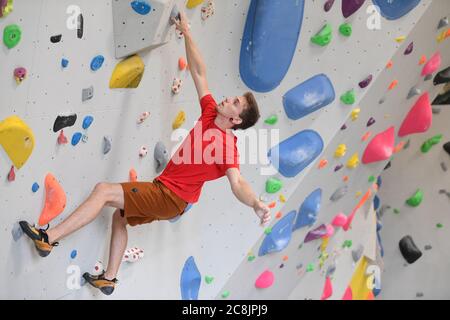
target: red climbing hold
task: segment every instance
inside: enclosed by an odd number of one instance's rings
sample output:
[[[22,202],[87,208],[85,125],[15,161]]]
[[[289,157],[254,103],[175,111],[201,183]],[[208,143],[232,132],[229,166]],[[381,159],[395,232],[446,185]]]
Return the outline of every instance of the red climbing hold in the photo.
[[[441,64],[441,56],[440,52],[436,52],[425,65],[423,68],[421,75],[424,76],[430,75],[437,71],[440,68]]]
[[[66,144],[68,143],[68,141],[66,137],[63,132],[63,130],[61,130],[57,140],[59,145]]]
[[[129,182],[136,182],[137,180],[137,171],[136,173],[135,169],[131,168],[133,169],[130,169],[129,174]]]
[[[431,126],[432,122],[432,107],[430,103],[429,94],[426,92],[419,98],[415,104],[411,109],[405,118],[402,124],[398,133],[398,137],[403,137],[410,134],[426,132]]]
[[[187,65],[187,64],[186,60],[182,57],[180,57],[178,62],[179,70],[183,71],[184,70],[186,69]]]
[[[347,216],[346,215],[342,213],[338,213],[333,219],[331,224],[336,227],[342,227],[346,224],[347,220]]]
[[[46,195],[45,204],[40,216],[39,221],[39,225],[43,226],[49,223],[53,219],[61,213],[64,209],[66,205],[66,195],[63,189],[56,179],[53,175],[49,173],[45,179],[45,185]]]
[[[377,135],[370,141],[365,150],[362,159],[362,163],[367,164],[371,163],[385,160],[390,158],[393,153],[395,141],[395,130],[392,125],[390,128],[382,132]]]
[[[270,287],[273,284],[274,280],[274,276],[272,272],[268,270],[266,270],[259,276],[255,282],[255,286],[258,288],[262,289]]]
[[[333,293],[331,280],[330,277],[326,277],[326,279],[322,295],[321,300],[325,300],[329,298],[332,294]]]
[[[15,181],[15,177],[14,166],[11,166],[11,168],[8,175],[8,181],[11,182]]]

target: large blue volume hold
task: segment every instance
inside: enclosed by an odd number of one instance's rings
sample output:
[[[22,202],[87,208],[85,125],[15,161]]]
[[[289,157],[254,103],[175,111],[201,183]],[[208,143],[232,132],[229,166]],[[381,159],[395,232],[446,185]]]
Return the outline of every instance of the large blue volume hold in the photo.
[[[301,29],[302,24],[305,0],[252,0],[249,9],[241,45],[240,58],[240,70],[241,78],[248,87],[257,92],[269,92],[278,86],[285,76],[289,68],[294,55]]]
[[[181,274],[180,285],[181,291],[181,295],[183,300],[197,300],[200,286],[201,282],[201,275],[197,267],[193,257],[191,255],[186,261]]]
[[[380,12],[382,16],[389,20],[395,20],[400,18],[407,14],[412,10],[419,4],[421,0],[394,0],[396,1],[388,0],[373,0],[373,3],[380,8]]]
[[[317,220],[317,216],[320,210],[321,201],[322,197],[322,191],[319,187],[318,189],[314,190],[311,194],[306,197],[300,208],[293,226],[293,231],[294,231],[305,226],[312,226]]]
[[[294,177],[310,164],[319,156],[323,149],[324,144],[320,135],[316,132],[312,130],[304,130],[283,141],[278,145],[269,150],[268,157],[273,166],[285,177]]]
[[[285,112],[289,119],[297,120],[328,105],[334,101],[335,97],[335,92],[332,84],[328,77],[322,73],[309,79],[290,90],[283,96],[283,103]]]
[[[294,219],[296,215],[296,211],[294,210],[287,214],[279,221],[274,225],[271,232],[267,234],[262,243],[260,247],[258,255],[261,256],[273,252],[277,252],[283,250],[289,243],[291,238],[292,232],[292,226]]]

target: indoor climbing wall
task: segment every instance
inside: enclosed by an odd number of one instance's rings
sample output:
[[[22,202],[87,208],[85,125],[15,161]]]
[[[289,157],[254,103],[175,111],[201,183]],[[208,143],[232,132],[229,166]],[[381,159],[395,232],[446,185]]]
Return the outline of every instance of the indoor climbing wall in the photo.
[[[79,281],[83,271],[99,271],[107,263],[112,209],[104,209],[100,217],[82,230],[68,237],[45,259],[39,258],[16,226],[19,220],[56,224],[69,215],[89,194],[98,182],[151,181],[163,168],[171,151],[186,132],[191,129],[201,113],[196,92],[184,62],[184,41],[167,21],[172,3],[186,10],[193,34],[207,64],[209,87],[217,101],[251,90],[255,92],[263,117],[254,131],[238,133],[242,174],[272,210],[273,220],[268,229],[260,227],[254,212],[234,199],[226,178],[206,184],[199,202],[180,218],[129,229],[128,251],[118,276],[120,283],[112,298],[170,299],[259,298],[321,298],[324,290],[326,297],[341,298],[350,284],[354,297],[367,297],[366,290],[358,287],[369,264],[379,261],[376,239],[376,217],[371,205],[376,189],[376,178],[386,164],[386,159],[370,164],[357,163],[389,157],[390,148],[383,154],[377,146],[364,158],[365,148],[376,134],[387,131],[382,144],[393,137],[389,126],[395,126],[395,144],[401,143],[396,134],[404,117],[420,95],[407,96],[414,85],[424,93],[432,86],[432,81],[424,82],[421,72],[425,66],[432,69],[437,59],[431,58],[439,49],[443,60],[448,51],[448,26],[438,27],[438,22],[450,13],[448,1],[410,1],[410,6],[392,11],[386,1],[183,1],[129,1],[128,12],[118,14],[112,1],[17,0],[5,2],[0,23],[6,37],[1,52],[0,142],[1,212],[1,238],[7,246],[0,265],[2,286],[0,296],[9,298],[100,299],[105,297]],[[150,41],[141,29],[153,14],[162,33],[149,31]],[[378,19],[371,6],[374,2],[384,9],[378,30],[368,30]],[[124,61],[115,59],[118,52],[139,52]],[[132,48],[119,37],[121,30],[132,40]],[[303,156],[288,162],[292,150]],[[270,169],[269,161],[279,164],[279,172]],[[129,24],[139,26],[139,32],[129,28]],[[122,18],[122,29],[116,28]]]

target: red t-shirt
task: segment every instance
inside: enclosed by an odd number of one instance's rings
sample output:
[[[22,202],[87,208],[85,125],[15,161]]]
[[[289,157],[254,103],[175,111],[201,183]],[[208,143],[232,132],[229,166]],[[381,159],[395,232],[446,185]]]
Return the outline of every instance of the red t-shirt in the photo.
[[[224,176],[228,168],[239,168],[239,155],[236,145],[237,137],[232,134],[228,134],[217,126],[214,122],[217,115],[216,108],[217,104],[211,95],[205,95],[200,101],[202,113],[198,121],[173,156],[160,176],[156,178],[177,195],[188,203],[193,203],[197,202],[200,195],[203,184],[207,181],[214,180]]]

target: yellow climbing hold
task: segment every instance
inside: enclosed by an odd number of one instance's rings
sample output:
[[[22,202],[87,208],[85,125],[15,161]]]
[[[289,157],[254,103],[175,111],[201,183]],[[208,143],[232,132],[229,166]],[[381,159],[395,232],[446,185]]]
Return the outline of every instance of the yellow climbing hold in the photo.
[[[202,3],[203,3],[204,0],[188,0],[186,4],[186,6],[189,10],[190,9],[194,8]]]
[[[357,120],[361,111],[361,109],[360,108],[356,108],[352,110],[351,115],[352,121],[353,121]]]
[[[396,38],[395,37],[395,41],[399,43],[403,42],[406,38],[405,36],[400,36]]]
[[[370,282],[369,282],[371,275],[367,275],[366,272],[367,268],[369,265],[367,258],[363,256],[358,265],[353,275],[350,285],[353,295],[353,300],[366,300],[371,289]]]
[[[444,31],[440,33],[437,37],[437,42],[439,43],[443,42],[446,38],[446,34],[447,32],[445,29]]]
[[[35,141],[33,133],[30,127],[21,119],[17,116],[11,116],[0,122],[0,143],[17,169],[20,169],[25,163],[33,151]]]
[[[339,144],[335,151],[334,156],[335,158],[339,158],[344,156],[346,152],[347,148],[345,144]]]
[[[356,168],[359,164],[360,161],[359,160],[358,153],[354,153],[351,158],[347,161],[347,167],[350,169]]]
[[[286,199],[284,195],[280,194],[279,196],[279,200],[283,203],[287,202],[286,201]]]
[[[117,64],[110,79],[109,88],[136,88],[138,87],[143,75],[145,67],[143,60],[138,55],[134,55],[130,57],[123,60]]]
[[[185,121],[185,118],[186,116],[184,111],[180,111],[177,115],[175,119],[172,124],[172,127],[174,130],[177,129],[182,126]]]
[[[328,245],[329,241],[329,237],[324,237],[326,238],[322,238],[321,248],[320,246],[321,253],[322,251],[323,253],[326,249]]]
[[[355,195],[356,197],[357,198],[361,196],[362,192],[361,191],[357,191]]]

